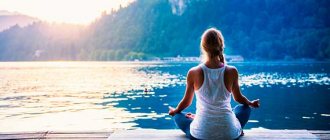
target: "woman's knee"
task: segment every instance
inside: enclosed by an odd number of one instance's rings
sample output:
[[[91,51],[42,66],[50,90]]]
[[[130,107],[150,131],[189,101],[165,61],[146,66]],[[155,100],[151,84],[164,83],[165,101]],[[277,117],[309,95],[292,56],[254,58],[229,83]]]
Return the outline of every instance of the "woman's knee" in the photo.
[[[250,113],[251,111],[251,107],[249,105],[243,104],[239,104],[241,105],[237,105],[235,108],[236,111]]]
[[[175,120],[176,121],[180,120],[184,117],[186,116],[184,114],[180,112],[181,113],[177,113],[173,116]]]
[[[251,107],[248,105],[244,104],[243,106],[243,110],[247,112],[251,112]]]
[[[237,105],[234,110],[236,116],[240,123],[242,127],[243,128],[248,121],[250,116],[251,108],[247,105]]]
[[[186,121],[185,114],[183,113],[177,113],[173,116],[174,118],[174,120],[177,125],[180,129],[184,127],[181,127],[184,125]]]
[[[174,120],[178,128],[180,128],[183,132],[187,134],[187,136],[190,135],[189,131],[190,129],[189,130],[190,126],[190,123],[193,122],[185,117],[185,113],[178,113],[174,115]]]

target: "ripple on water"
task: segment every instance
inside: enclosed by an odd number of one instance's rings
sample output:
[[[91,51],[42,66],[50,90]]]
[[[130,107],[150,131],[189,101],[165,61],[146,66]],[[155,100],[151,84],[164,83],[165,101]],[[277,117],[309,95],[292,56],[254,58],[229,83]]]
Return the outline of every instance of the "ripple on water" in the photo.
[[[301,73],[286,74],[274,73],[269,73],[261,72],[263,73],[249,74],[241,74],[241,76],[240,85],[249,87],[254,86],[258,86],[262,88],[266,87],[270,87],[274,85],[282,85],[288,87],[294,86],[303,87],[310,86],[311,84],[316,85],[329,85],[330,83],[330,79],[327,73],[317,73],[313,74]]]
[[[303,116],[302,119],[314,119],[314,117]]]
[[[322,116],[326,117],[330,117],[330,114],[319,114]]]
[[[248,120],[248,122],[253,123],[258,123],[260,121],[256,120]]]

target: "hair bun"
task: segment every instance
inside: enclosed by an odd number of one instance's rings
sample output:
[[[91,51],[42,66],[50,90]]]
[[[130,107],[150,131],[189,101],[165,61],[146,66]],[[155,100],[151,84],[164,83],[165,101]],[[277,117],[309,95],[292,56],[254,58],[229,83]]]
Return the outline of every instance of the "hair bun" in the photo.
[[[203,54],[209,58],[219,57],[220,59],[224,60],[223,54],[224,48],[224,39],[220,31],[214,28],[209,28],[211,29],[208,29],[203,33],[201,41],[201,49]]]

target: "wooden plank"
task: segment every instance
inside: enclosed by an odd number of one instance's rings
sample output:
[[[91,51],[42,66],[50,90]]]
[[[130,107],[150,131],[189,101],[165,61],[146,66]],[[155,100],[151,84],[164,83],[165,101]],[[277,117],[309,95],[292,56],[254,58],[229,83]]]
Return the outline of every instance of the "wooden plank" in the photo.
[[[75,132],[56,132],[50,131],[52,132],[48,132],[45,137],[48,139],[105,139],[109,137],[112,132],[107,132],[97,131],[93,132],[91,131],[83,132],[85,131]]]
[[[313,134],[315,135],[322,140],[330,140],[330,135],[328,134]]]
[[[106,138],[110,136],[109,134],[47,134],[46,137],[49,138]]]
[[[134,130],[127,130],[107,131],[77,131],[73,132],[67,131],[56,131],[34,132],[0,132],[0,140],[5,139],[61,139],[59,140],[68,139],[72,140],[85,139],[95,139],[102,140],[100,139],[120,140],[129,139],[127,140],[151,139],[158,139],[163,140],[167,139],[182,140],[187,140],[184,133],[177,129],[166,130],[146,129],[138,129]],[[330,131],[324,130],[314,130],[310,131],[304,130],[255,130],[244,130],[245,136],[241,137],[240,140],[246,140],[255,139],[259,140],[264,139],[280,139],[284,140],[295,139],[295,140],[300,139],[310,140],[319,139],[330,139]]]
[[[113,133],[113,131],[49,131],[46,133],[51,134],[106,134]]]
[[[75,138],[76,137],[71,137],[67,138],[63,137],[64,138],[46,138],[44,139],[51,140],[105,140],[108,138],[83,138],[79,137]]]
[[[120,131],[116,131],[107,139],[110,140],[145,140],[152,139],[163,140],[167,139],[180,140],[186,140],[189,138],[186,138],[184,133],[178,130],[160,130],[148,129],[145,129],[141,130],[132,130]]]
[[[244,130],[245,134],[244,136],[240,138],[241,140],[258,139],[281,139],[285,140],[290,139],[304,139],[315,140],[320,139],[314,135],[310,133],[306,130]]]
[[[45,132],[1,132],[0,135],[0,140],[5,139],[46,139],[44,138],[51,139],[107,139],[113,131],[80,131],[72,132],[62,131],[64,132],[58,131],[55,132],[51,131],[47,131]]]
[[[323,140],[330,140],[330,131],[326,130],[309,130],[309,132],[315,135],[319,138]]]
[[[240,139],[244,140],[255,139],[304,139],[315,140],[320,139],[306,130],[245,130],[245,136],[241,137]],[[126,130],[128,131],[115,132],[108,138],[113,140],[122,139],[167,139],[186,139],[184,133],[178,130]]]
[[[306,133],[309,131],[307,130],[291,130],[275,129],[271,129],[273,130],[267,129],[260,129],[262,130],[256,129],[252,129],[248,130],[244,130],[244,132],[259,133],[270,133],[268,132],[275,133]]]
[[[0,132],[0,135],[5,134],[43,134],[48,132],[46,131],[17,131],[19,132],[13,131],[15,132]]]
[[[9,139],[43,139],[46,133],[44,132],[36,132],[20,133],[14,132],[16,133],[10,132],[12,133],[1,133],[0,136],[0,140]]]
[[[317,140],[320,139],[316,136],[311,134],[298,134],[286,135],[281,134],[275,135],[270,133],[262,134],[263,135],[259,134],[255,134],[251,133],[252,134],[247,134],[240,138],[243,140],[256,139],[304,139]]]
[[[330,131],[328,130],[308,130],[310,133],[315,134],[313,133],[320,134],[330,134]]]

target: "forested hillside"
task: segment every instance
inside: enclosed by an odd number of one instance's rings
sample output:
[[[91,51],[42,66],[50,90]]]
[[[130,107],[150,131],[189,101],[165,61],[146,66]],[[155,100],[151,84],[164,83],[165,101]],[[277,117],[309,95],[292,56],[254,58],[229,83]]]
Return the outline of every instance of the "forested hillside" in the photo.
[[[28,25],[36,21],[38,20],[35,18],[24,15],[18,13],[14,13],[2,10],[0,10],[0,32],[13,26],[16,24],[23,27]]]
[[[330,56],[330,1],[326,0],[185,0],[138,0],[128,6],[110,14],[105,14],[87,27],[72,25],[58,25],[39,22],[27,27],[21,28],[17,26],[11,28],[0,33],[0,60],[6,61],[11,60],[120,60],[147,59],[152,57],[181,56],[198,56],[200,37],[204,30],[210,27],[215,27],[221,30],[225,38],[226,54],[242,55],[246,60],[288,60],[304,58],[310,58],[320,60],[328,60]]]

